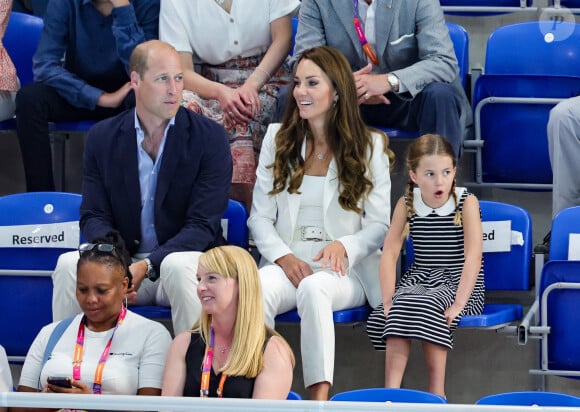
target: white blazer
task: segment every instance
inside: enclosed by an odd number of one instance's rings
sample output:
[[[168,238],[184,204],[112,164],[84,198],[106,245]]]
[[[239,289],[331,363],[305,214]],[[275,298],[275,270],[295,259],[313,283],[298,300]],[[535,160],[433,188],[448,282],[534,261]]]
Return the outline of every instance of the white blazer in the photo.
[[[348,260],[348,275],[358,277],[362,284],[369,303],[375,308],[382,301],[378,276],[378,269],[380,258],[380,250],[390,223],[390,189],[389,160],[384,151],[383,141],[379,134],[373,134],[373,150],[371,154],[369,149],[370,165],[367,175],[374,185],[372,191],[359,203],[363,211],[362,216],[352,211],[345,211],[338,202],[339,190],[336,161],[332,159],[325,179],[323,196],[324,228],[330,239],[339,241],[344,245]],[[285,255],[293,253],[289,246],[293,240],[302,194],[290,194],[285,190],[273,196],[268,194],[273,188],[273,170],[266,167],[274,162],[275,152],[275,137],[281,124],[270,124],[262,145],[257,172],[257,180],[254,188],[252,208],[248,223],[255,243],[262,257],[261,265],[270,264]],[[302,145],[302,156],[305,157],[306,139]]]

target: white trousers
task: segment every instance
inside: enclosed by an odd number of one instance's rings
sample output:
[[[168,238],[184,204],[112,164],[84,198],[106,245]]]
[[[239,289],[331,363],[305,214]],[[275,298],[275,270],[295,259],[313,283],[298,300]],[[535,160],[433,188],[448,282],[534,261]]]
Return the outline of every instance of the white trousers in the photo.
[[[550,159],[553,173],[553,198],[552,217],[565,208],[580,205],[580,184],[577,179],[580,172],[580,96],[562,101],[551,110],[547,128]]]
[[[353,276],[342,276],[333,272],[320,270],[302,280],[296,289],[279,265],[268,265],[261,268],[260,272],[265,308],[266,325],[274,327],[274,319],[276,315],[296,308],[301,318],[301,354],[302,358],[304,382],[307,387],[319,382],[333,382],[335,342],[333,311],[355,307],[365,304],[366,300],[363,288],[358,279]]]
[[[173,326],[175,335],[191,328],[198,319],[201,312],[201,306],[197,294],[197,266],[201,252],[175,252],[166,256],[160,267],[160,277],[155,283],[145,278],[138,291],[136,305],[150,305],[171,306]],[[53,297],[52,301],[53,321],[57,321],[80,313],[81,309],[76,298],[76,271],[79,254],[78,250],[62,254],[59,258],[52,276],[53,282]]]

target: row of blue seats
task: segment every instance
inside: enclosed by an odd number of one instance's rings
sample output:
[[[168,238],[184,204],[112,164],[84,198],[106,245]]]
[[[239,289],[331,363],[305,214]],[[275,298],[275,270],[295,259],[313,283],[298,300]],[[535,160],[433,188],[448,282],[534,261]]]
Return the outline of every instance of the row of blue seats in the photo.
[[[24,357],[30,344],[42,326],[51,322],[52,282],[50,276],[60,254],[77,246],[79,242],[78,215],[81,198],[78,194],[54,192],[40,193],[23,193],[0,197],[0,290],[7,291],[0,302],[0,311],[5,314],[0,321],[0,342],[13,360]],[[580,354],[577,350],[579,314],[575,309],[580,291],[580,261],[568,260],[569,254],[580,248],[580,213],[580,206],[562,211],[553,221],[549,260],[543,267],[541,276],[538,280],[538,298],[526,316],[522,319],[523,310],[520,304],[486,304],[484,314],[480,316],[465,316],[459,327],[479,327],[502,328],[516,332],[520,343],[525,344],[530,336],[541,340],[541,365],[531,373],[546,375],[580,376]],[[527,291],[531,288],[529,275],[531,262],[532,222],[529,214],[520,207],[499,202],[480,201],[485,237],[496,245],[487,247],[484,241],[485,278],[487,290]],[[243,205],[231,200],[223,221],[227,242],[248,248],[247,212]],[[364,321],[370,308],[364,307],[335,313],[335,321]],[[136,311],[153,318],[170,316],[170,308],[152,307],[132,307]],[[33,241],[54,232],[54,225],[59,225],[54,246]],[[296,311],[279,316],[278,321],[298,321]],[[407,246],[407,258],[412,255],[412,239]],[[532,321],[537,317],[542,319],[538,324]]]
[[[78,215],[81,196],[77,194],[54,192],[17,194],[0,197],[0,289],[12,291],[0,303],[0,311],[12,314],[4,318],[0,327],[0,343],[4,345],[9,355],[23,356],[40,328],[51,321],[52,282],[50,276],[60,253],[76,248],[79,242]],[[530,216],[524,209],[504,203],[481,201],[484,222],[508,222],[510,230],[520,234],[522,241],[517,244],[508,244],[509,252],[485,254],[486,285],[488,290],[529,290],[529,271],[531,259],[532,225]],[[498,327],[521,318],[523,310],[520,304],[487,304],[482,315],[463,317],[460,327]],[[239,202],[231,200],[223,220],[227,242],[248,248],[247,211]],[[52,245],[35,244],[27,239],[49,233],[50,225],[63,225],[58,230],[76,238],[71,241],[62,235],[63,242],[56,242]],[[356,322],[366,320],[371,307],[364,306],[335,313],[335,322]],[[170,308],[155,306],[132,307],[138,313],[150,318],[171,318]],[[277,317],[279,322],[298,322],[299,318],[295,310]],[[16,307],[20,309],[16,312],[10,310]]]
[[[475,402],[476,405],[501,405],[524,406],[561,407],[576,407],[580,406],[580,397],[562,393],[539,391],[523,391],[519,392],[508,392],[489,395],[482,397]],[[347,391],[336,394],[329,401],[373,402],[389,402],[420,403],[447,404],[446,399],[438,395],[417,390],[407,389],[374,388]]]

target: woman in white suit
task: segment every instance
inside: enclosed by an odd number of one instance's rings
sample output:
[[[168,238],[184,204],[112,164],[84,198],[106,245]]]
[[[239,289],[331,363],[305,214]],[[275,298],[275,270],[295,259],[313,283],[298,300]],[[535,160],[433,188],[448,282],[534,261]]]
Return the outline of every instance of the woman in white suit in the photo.
[[[320,46],[303,53],[295,67],[292,89],[281,124],[271,124],[262,145],[251,213],[248,223],[256,245],[262,257],[260,273],[263,287],[267,324],[273,327],[276,314],[297,308],[301,319],[301,345],[304,381],[312,399],[326,399],[333,378],[334,358],[334,328],[332,312],[361,305],[368,301],[374,307],[381,302],[378,279],[379,249],[390,222],[390,185],[389,166],[392,153],[389,149],[386,134],[371,130],[364,124],[358,108],[356,88],[348,62],[341,53],[332,47]]]

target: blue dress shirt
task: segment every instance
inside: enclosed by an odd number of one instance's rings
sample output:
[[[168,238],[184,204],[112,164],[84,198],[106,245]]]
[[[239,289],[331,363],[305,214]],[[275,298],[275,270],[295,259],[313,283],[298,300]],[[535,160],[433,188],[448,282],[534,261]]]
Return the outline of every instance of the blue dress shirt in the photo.
[[[139,246],[138,253],[149,253],[158,246],[158,241],[155,226],[155,215],[154,217],[155,205],[154,203],[160,166],[162,162],[167,133],[170,127],[175,124],[175,117],[171,118],[165,129],[163,138],[159,148],[155,162],[143,148],[142,145],[145,136],[135,109],[135,125],[137,140],[139,181],[141,192],[141,241]]]
[[[135,46],[145,41],[158,38],[159,0],[130,0],[130,5],[113,9],[110,15],[104,16],[98,11],[91,0],[51,0],[44,20],[44,27],[36,53],[33,59],[33,69],[35,81],[54,87],[71,105],[81,108],[94,109],[102,92],[114,92],[129,80],[128,71],[129,58]]]

